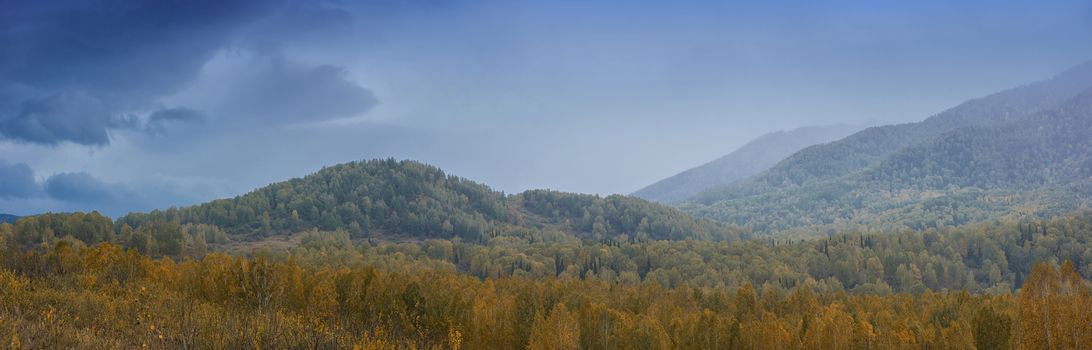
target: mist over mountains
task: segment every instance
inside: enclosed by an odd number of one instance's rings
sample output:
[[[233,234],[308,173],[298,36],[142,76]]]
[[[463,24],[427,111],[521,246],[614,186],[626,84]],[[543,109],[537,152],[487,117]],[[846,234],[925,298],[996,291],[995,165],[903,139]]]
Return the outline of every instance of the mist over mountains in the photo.
[[[737,225],[747,225],[764,232],[821,227],[831,229],[919,229],[992,219],[1017,213],[1048,216],[1087,206],[1088,128],[1092,114],[1088,101],[1092,80],[1092,64],[1086,63],[1046,80],[971,100],[917,123],[873,127],[828,144],[806,148],[753,177],[695,195],[681,206],[695,215]]]
[[[710,189],[721,187],[762,172],[786,157],[806,147],[840,139],[861,129],[859,127],[848,125],[828,125],[803,127],[788,131],[780,131],[762,135],[728,154],[710,162],[687,170],[636,191],[632,195],[649,200],[666,203],[678,202]]]

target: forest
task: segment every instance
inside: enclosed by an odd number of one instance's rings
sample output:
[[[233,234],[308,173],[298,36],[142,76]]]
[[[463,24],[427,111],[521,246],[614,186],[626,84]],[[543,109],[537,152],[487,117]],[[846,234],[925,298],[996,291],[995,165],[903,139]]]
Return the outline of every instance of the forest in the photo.
[[[141,213],[132,213],[117,220],[135,229],[147,222],[168,221],[181,223],[214,225],[233,235],[252,239],[314,228],[325,230],[345,229],[353,238],[404,236],[472,240],[483,240],[515,231],[538,234],[570,234],[598,240],[625,234],[656,239],[736,239],[742,232],[732,227],[694,218],[674,208],[628,196],[614,195],[608,197],[543,190],[532,190],[516,195],[508,195],[472,181],[445,173],[437,167],[417,162],[380,159],[346,163],[326,168],[305,177],[273,184],[234,198],[218,200],[200,205]]]
[[[479,242],[452,238],[396,242],[378,239],[353,239],[349,232],[308,230],[296,235],[299,243],[284,249],[271,249],[254,240],[243,254],[217,252],[233,242],[215,226],[151,220],[134,228],[94,212],[23,217],[13,225],[0,223],[0,338],[15,348],[243,348],[329,348],[680,349],[979,348],[1077,349],[1092,342],[1090,285],[1086,278],[1092,270],[1092,213],[1079,213],[1047,220],[1003,221],[923,232],[838,234],[822,240],[642,240],[632,237],[598,241],[567,235],[539,236],[533,232],[515,232]]]

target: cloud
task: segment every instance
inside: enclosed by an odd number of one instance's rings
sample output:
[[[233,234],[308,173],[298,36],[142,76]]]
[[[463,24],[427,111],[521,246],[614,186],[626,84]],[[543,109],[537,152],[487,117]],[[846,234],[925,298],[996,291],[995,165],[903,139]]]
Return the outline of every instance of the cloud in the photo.
[[[233,82],[229,88],[233,93],[225,97],[216,109],[217,113],[230,120],[246,122],[248,126],[255,125],[267,125],[271,123],[298,123],[356,116],[370,110],[377,102],[372,92],[346,79],[347,71],[343,68],[330,65],[323,65],[312,67],[287,62],[279,57],[268,59],[268,63]]]
[[[55,199],[74,202],[107,202],[110,200],[115,199],[118,195],[114,187],[104,182],[85,172],[74,172],[70,173],[60,173],[52,175],[45,181],[44,186],[45,192],[51,197]]]
[[[50,145],[66,142],[101,146],[109,143],[108,130],[126,126],[112,121],[153,104],[155,99],[182,89],[218,50],[234,41],[247,24],[267,16],[275,4],[257,1],[140,1],[4,3],[5,13],[0,19],[0,46],[4,53],[0,57],[0,85],[22,86],[20,90],[0,89],[0,100],[21,101],[0,111],[0,133],[8,139]]]
[[[200,111],[184,107],[176,107],[157,110],[149,115],[148,119],[145,125],[145,130],[152,134],[165,134],[168,126],[172,124],[199,123],[205,119],[205,115]]]
[[[21,12],[7,19],[11,21],[0,33],[0,42],[8,50],[0,64],[0,69],[10,80],[46,88],[103,89],[111,93],[156,95],[175,90],[199,71],[204,62],[223,46],[229,44],[247,24],[265,17],[278,5],[274,2],[238,0],[218,1],[166,1],[136,1],[72,2],[33,5],[9,4],[11,12]]]
[[[82,211],[97,210],[105,214],[116,217],[135,210],[147,211],[152,209],[173,206],[195,204],[208,198],[210,189],[201,179],[172,178],[159,176],[142,179],[137,182],[115,182],[105,181],[87,172],[72,172],[56,173],[39,183],[34,180],[31,169],[24,164],[0,165],[0,207],[14,203],[22,207],[20,212],[32,214],[28,207],[35,207],[46,203],[49,210]],[[8,186],[7,182],[18,182],[17,187]]]
[[[92,146],[110,145],[112,130],[134,127],[136,115],[145,117],[144,132],[164,134],[166,124],[200,120],[191,105],[162,110],[162,100],[189,88],[210,60],[226,50],[248,51],[271,57],[281,63],[282,45],[321,42],[340,33],[343,40],[353,23],[353,14],[331,3],[306,1],[196,0],[73,2],[12,2],[0,0],[0,60],[0,137],[21,142],[54,146],[64,142]],[[344,68],[315,63],[307,65],[277,64],[262,72],[268,76],[255,76],[228,94],[239,94],[239,100],[225,106],[228,113],[221,118],[260,119],[264,122],[288,122],[354,115],[365,111],[376,102],[369,91],[347,80]]]
[[[106,129],[115,126],[115,122],[108,111],[108,107],[99,99],[79,91],[64,92],[44,97],[25,100],[14,115],[0,120],[0,134],[14,140],[51,145],[55,145],[63,140],[88,145],[106,145],[109,141]]]
[[[8,163],[0,160],[0,198],[4,199],[21,198],[29,198],[38,194],[40,190],[39,186],[34,177],[33,170],[27,165],[23,163]]]

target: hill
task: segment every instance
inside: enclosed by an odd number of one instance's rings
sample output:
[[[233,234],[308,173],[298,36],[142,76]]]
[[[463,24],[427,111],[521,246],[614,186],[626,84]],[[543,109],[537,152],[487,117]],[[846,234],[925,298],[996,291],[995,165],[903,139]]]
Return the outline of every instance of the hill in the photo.
[[[634,196],[662,203],[670,203],[682,201],[700,192],[727,185],[759,173],[803,148],[840,139],[860,129],[849,125],[830,125],[805,127],[787,131],[781,131],[765,134],[749,142],[733,152],[700,166],[692,168],[643,188],[633,193]]]
[[[1057,75],[1051,79],[1007,90],[966,102],[931,117],[921,122],[874,127],[863,130],[838,141],[806,148],[796,153],[756,176],[695,195],[690,201],[703,205],[815,184],[860,171],[877,164],[901,149],[928,142],[943,134],[963,127],[997,125],[1017,120],[1050,109],[1092,87],[1092,62],[1088,62]]]
[[[19,216],[8,214],[0,214],[0,223],[13,223],[20,218],[19,217]]]
[[[837,230],[918,229],[965,224],[972,222],[1025,215],[1050,216],[1079,209],[1092,204],[1092,137],[1092,90],[1088,90],[1053,108],[1010,122],[989,126],[971,126],[958,128],[925,142],[896,151],[875,164],[853,173],[826,180],[812,180],[806,185],[722,200],[709,205],[689,204],[687,209],[699,215],[730,223],[751,225],[756,231],[771,232],[800,229],[826,228],[825,233]]]
[[[218,226],[234,237],[257,238],[311,229],[347,231],[354,238],[460,238],[466,240],[485,240],[502,235],[518,235],[539,238],[573,236],[586,239],[630,238],[669,239],[729,239],[738,237],[738,233],[728,227],[708,221],[695,219],[676,209],[637,198],[617,195],[607,197],[536,190],[516,195],[508,195],[467,179],[446,174],[436,167],[412,161],[397,161],[389,159],[347,163],[325,168],[305,177],[273,184],[234,198],[218,200],[196,206],[133,214],[118,219],[118,224],[138,227],[150,221],[171,221],[186,224],[205,224]]]

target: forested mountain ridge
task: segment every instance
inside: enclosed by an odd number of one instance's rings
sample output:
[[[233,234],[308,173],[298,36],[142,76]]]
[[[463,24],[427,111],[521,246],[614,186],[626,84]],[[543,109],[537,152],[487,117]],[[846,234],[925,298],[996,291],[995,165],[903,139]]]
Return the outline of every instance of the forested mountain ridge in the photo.
[[[678,202],[687,199],[700,192],[729,184],[741,179],[757,174],[803,148],[840,139],[861,129],[855,126],[841,124],[837,125],[803,127],[788,131],[777,131],[760,136],[728,154],[705,164],[689,169],[645,187],[633,193],[634,196],[663,203]]]
[[[871,180],[920,189],[941,189],[953,185],[961,187],[1028,189],[1050,184],[1062,184],[1086,178],[1092,174],[1092,88],[1057,107],[1010,123],[987,127],[982,126],[962,128],[945,134],[930,142],[902,150],[885,160],[877,167],[867,170],[864,175]]]
[[[734,199],[813,184],[856,172],[878,163],[898,150],[926,142],[945,133],[962,127],[995,125],[1017,120],[1054,107],[1092,87],[1092,62],[1087,62],[1046,80],[1010,89],[966,102],[919,122],[868,128],[838,141],[806,148],[790,156],[759,175],[700,193],[691,198],[691,202],[707,205],[723,200]]]
[[[1008,216],[1029,215],[1048,216],[1075,210],[1092,204],[1092,139],[1092,89],[1056,107],[1013,122],[990,126],[969,126],[943,134],[933,140],[899,150],[875,165],[851,174],[803,186],[721,201],[708,206],[692,204],[686,209],[699,215],[730,223],[745,224],[765,233],[806,228],[869,230],[916,229],[962,224]]]
[[[632,197],[614,195],[607,197],[536,190],[517,195],[508,195],[467,179],[446,174],[438,168],[418,162],[388,159],[353,162],[327,167],[311,175],[266,186],[240,196],[193,206],[146,213],[134,213],[118,219],[118,224],[136,228],[150,221],[168,221],[186,224],[205,224],[219,226],[233,236],[257,238],[269,235],[314,229],[325,230],[343,229],[353,237],[461,238],[468,240],[481,240],[500,235],[569,235],[590,239],[624,238],[677,239],[738,239],[737,230],[710,221],[695,219],[673,208]]]
[[[19,216],[8,214],[0,214],[0,223],[14,223],[19,217]]]

